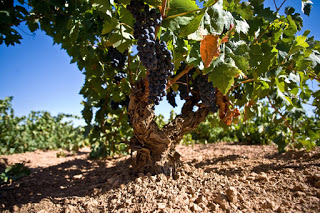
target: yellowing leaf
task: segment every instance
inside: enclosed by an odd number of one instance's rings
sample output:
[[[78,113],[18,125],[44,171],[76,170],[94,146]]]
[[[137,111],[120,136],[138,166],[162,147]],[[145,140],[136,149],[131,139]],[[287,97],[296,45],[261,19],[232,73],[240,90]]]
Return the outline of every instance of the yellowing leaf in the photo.
[[[205,37],[201,40],[200,49],[200,54],[202,59],[204,63],[205,68],[209,67],[214,58],[214,57],[218,57],[220,55],[219,42],[219,37],[216,35],[206,35],[208,36],[203,36]]]

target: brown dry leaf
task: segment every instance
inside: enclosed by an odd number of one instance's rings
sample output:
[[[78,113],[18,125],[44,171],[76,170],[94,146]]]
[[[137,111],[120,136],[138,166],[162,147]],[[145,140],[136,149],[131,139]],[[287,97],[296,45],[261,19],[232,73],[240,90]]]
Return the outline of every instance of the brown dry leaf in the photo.
[[[229,36],[228,35],[224,37],[223,37],[221,41],[221,44],[224,43],[228,42]]]
[[[238,108],[234,108],[236,109],[230,110],[226,113],[226,115],[223,120],[223,122],[227,125],[231,125],[232,122],[234,118],[238,117],[240,114],[240,112]]]
[[[206,35],[208,36],[203,36],[205,37],[201,40],[200,49],[200,54],[202,59],[204,63],[205,68],[209,67],[214,57],[218,57],[220,55],[219,40],[219,36],[215,35]]]
[[[216,91],[216,103],[219,107],[219,116],[222,121],[227,125],[231,125],[232,121],[237,117],[240,115],[240,111],[237,108],[233,109],[231,108],[230,110],[230,106],[233,106],[227,96],[223,95],[221,91],[218,88]]]
[[[225,115],[225,109],[226,107],[224,101],[224,97],[221,91],[217,89],[216,96],[216,103],[219,107],[219,115],[220,119],[223,119]]]

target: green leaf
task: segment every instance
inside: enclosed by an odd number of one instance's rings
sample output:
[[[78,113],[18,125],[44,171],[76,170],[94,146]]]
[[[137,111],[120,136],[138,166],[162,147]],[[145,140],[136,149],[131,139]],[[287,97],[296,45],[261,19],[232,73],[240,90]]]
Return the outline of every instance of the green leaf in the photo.
[[[76,41],[78,37],[79,33],[79,24],[75,24],[75,26],[74,24],[70,31],[69,36],[73,41]]]
[[[302,10],[305,15],[309,16],[311,11],[313,2],[309,0],[306,0],[302,1]]]
[[[292,102],[290,98],[284,95],[282,91],[281,90],[283,85],[281,84],[279,84],[277,89],[277,96],[282,100],[285,105],[292,105]]]
[[[248,24],[245,20],[235,20],[236,25],[236,29],[237,33],[243,32],[241,33],[247,34],[249,30],[250,26]]]
[[[219,0],[217,3],[210,7],[206,9],[207,16],[204,17],[204,26],[208,31],[211,34],[221,34],[226,26],[227,30],[233,22],[233,17],[230,12],[224,10],[223,7],[223,1]]]
[[[181,25],[188,25],[193,18],[194,17],[190,14],[187,16],[181,16],[166,20],[163,21],[162,26],[169,29],[171,31],[177,34],[178,34],[181,27]]]
[[[25,23],[28,25],[30,31],[32,32],[36,31],[39,27],[39,23],[35,20],[29,20]]]
[[[107,13],[107,11],[111,9],[110,1],[108,0],[93,0],[92,2],[92,6],[96,8],[97,8],[97,10],[105,14]]]
[[[164,19],[162,23],[162,26],[169,29],[173,32],[177,34],[179,34],[180,29],[182,25],[187,26],[190,22],[190,21],[194,19],[194,17],[195,13],[190,13],[184,14],[182,13],[193,11],[199,9],[195,2],[191,0],[174,0],[170,1],[170,9],[167,15],[168,17],[169,18]],[[180,15],[171,19],[170,16],[174,16],[174,15]],[[178,14],[183,14],[181,15]]]
[[[117,19],[113,17],[111,19],[108,15],[107,18],[104,23],[103,26],[102,33],[101,33],[102,35],[106,34],[110,32],[118,25],[118,21]]]
[[[131,46],[134,38],[133,37],[130,33],[126,32],[126,27],[117,25],[119,26],[118,27],[116,31],[113,32],[109,40],[113,45],[113,47],[117,48],[119,51],[123,53],[126,50]]]
[[[280,133],[274,140],[273,138],[273,142],[278,145],[278,152],[281,153],[285,152],[285,148],[287,145],[285,138],[287,138],[282,134],[284,133]]]
[[[236,67],[235,63],[232,58],[223,59],[224,56],[219,56],[219,58],[214,61],[211,66],[211,67],[204,70],[204,74],[208,74],[208,80],[212,82],[214,86],[219,88],[223,94],[226,94],[231,87],[234,82],[234,77],[235,77],[240,74],[240,70]]]
[[[170,16],[187,12],[199,9],[195,1],[191,0],[170,0],[169,9],[170,7],[170,9],[167,16]]]
[[[189,24],[180,27],[180,31],[179,36],[183,37],[189,35],[193,33],[197,30],[198,30],[199,26],[204,15],[204,13],[202,12],[198,14],[188,23]]]
[[[289,6],[285,8],[285,14],[288,15],[292,15],[295,11],[296,10],[292,7]]]
[[[212,5],[217,3],[219,1],[217,0],[209,0],[203,5],[206,7],[212,6]]]

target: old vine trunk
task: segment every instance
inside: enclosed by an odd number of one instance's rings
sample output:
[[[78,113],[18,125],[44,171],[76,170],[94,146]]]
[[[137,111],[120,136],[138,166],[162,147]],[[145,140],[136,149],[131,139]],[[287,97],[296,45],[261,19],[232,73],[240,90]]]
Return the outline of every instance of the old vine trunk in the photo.
[[[205,119],[209,112],[209,110],[205,108],[200,108],[195,112],[192,111],[194,104],[198,101],[192,100],[194,99],[187,100],[182,109],[182,113],[166,125],[161,130],[154,120],[155,116],[154,111],[151,104],[148,104],[147,96],[144,90],[144,86],[143,81],[139,81],[132,90],[130,96],[130,101],[128,111],[132,126],[134,131],[134,135],[129,144],[132,150],[137,152],[133,160],[133,166],[137,172],[146,172],[157,173],[162,172],[168,175],[174,175],[175,169],[180,163],[180,154],[176,152],[175,147],[183,137],[183,135],[193,130]]]

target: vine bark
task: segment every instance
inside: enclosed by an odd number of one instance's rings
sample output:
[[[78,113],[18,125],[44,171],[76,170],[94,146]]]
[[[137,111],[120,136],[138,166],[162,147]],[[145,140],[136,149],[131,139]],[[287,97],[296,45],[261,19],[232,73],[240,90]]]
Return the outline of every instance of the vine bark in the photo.
[[[180,142],[184,135],[193,130],[203,121],[209,113],[209,110],[205,108],[200,108],[194,112],[192,110],[196,102],[193,97],[189,101],[188,99],[182,108],[182,113],[178,115],[170,122],[160,129],[154,119],[155,117],[153,106],[149,104],[145,93],[145,89],[144,81],[139,81],[133,88],[130,95],[130,101],[128,109],[131,124],[134,130],[134,135],[129,144],[132,150],[136,152],[133,162],[133,166],[137,172],[166,173],[164,174],[174,176],[176,167],[180,165],[180,154],[175,150],[175,146]]]

